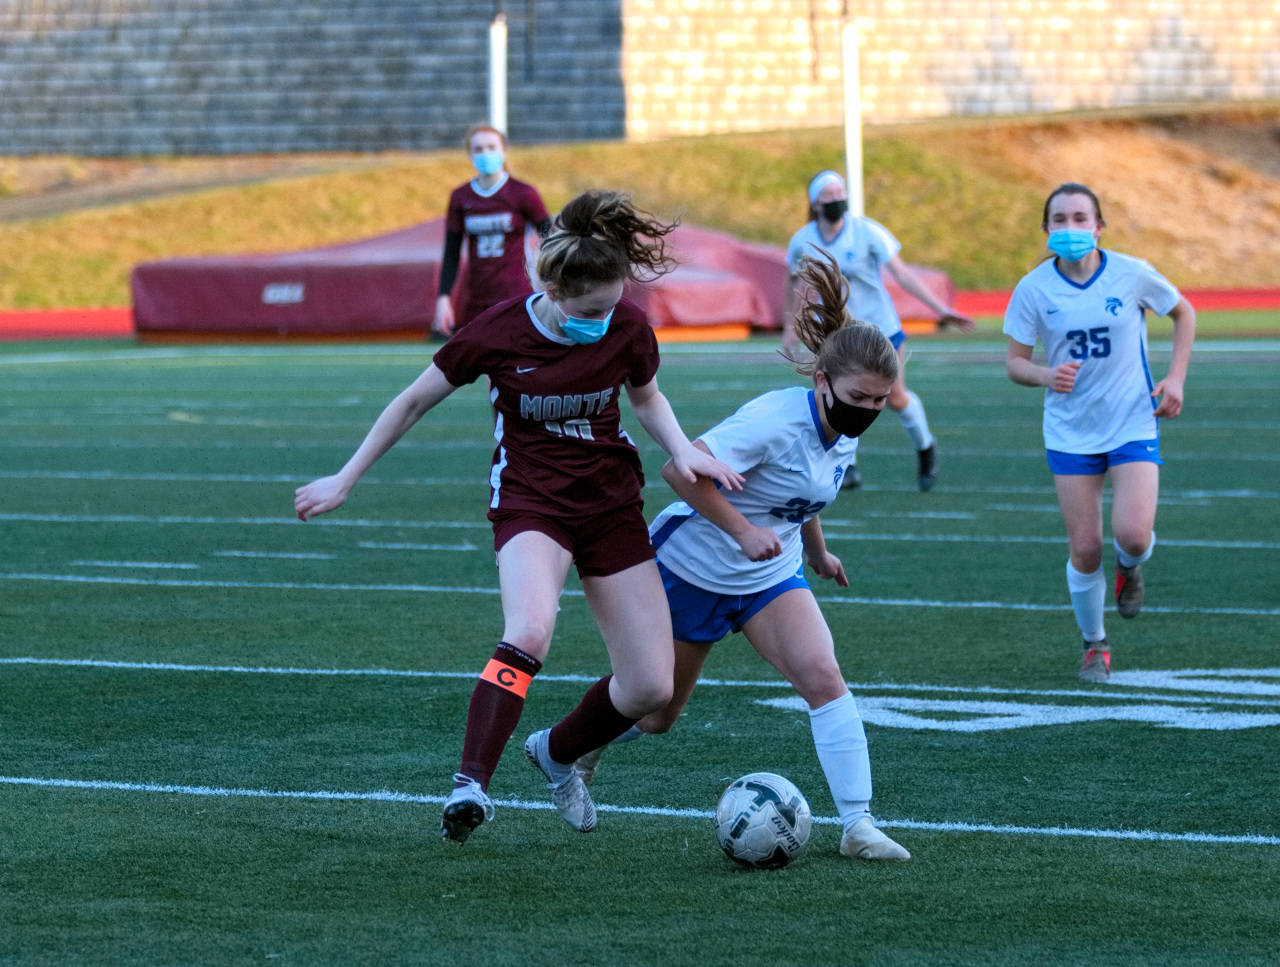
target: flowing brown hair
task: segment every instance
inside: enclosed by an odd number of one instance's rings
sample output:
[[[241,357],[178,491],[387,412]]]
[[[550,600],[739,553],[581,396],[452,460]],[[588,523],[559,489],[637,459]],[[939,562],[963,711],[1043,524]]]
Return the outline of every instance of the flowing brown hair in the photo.
[[[833,256],[820,249],[817,256],[805,256],[797,277],[804,296],[793,315],[794,332],[812,356],[806,360],[784,353],[784,357],[794,364],[798,373],[808,376],[821,371],[830,382],[850,373],[870,373],[895,381],[900,370],[897,353],[889,339],[875,326],[854,318],[847,308],[849,291],[848,284]]]
[[[540,246],[535,271],[542,286],[555,289],[560,296],[573,298],[598,285],[625,279],[651,281],[675,268],[675,259],[667,252],[665,238],[678,226],[678,222],[666,223],[635,207],[628,195],[611,190],[592,190],[578,196],[564,206]]]

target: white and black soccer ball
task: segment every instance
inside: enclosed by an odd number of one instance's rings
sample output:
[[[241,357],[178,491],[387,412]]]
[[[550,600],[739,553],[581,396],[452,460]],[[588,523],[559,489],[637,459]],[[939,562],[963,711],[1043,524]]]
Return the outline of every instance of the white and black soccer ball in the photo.
[[[714,821],[717,840],[724,853],[738,863],[751,867],[773,869],[784,867],[803,852],[811,833],[811,813],[808,803],[797,787],[783,776],[766,772],[756,772],[738,778],[727,787],[717,805]]]

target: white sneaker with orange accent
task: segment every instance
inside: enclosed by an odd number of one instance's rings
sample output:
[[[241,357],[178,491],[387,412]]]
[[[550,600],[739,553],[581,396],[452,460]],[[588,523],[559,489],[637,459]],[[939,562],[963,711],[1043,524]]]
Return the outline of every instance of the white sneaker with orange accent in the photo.
[[[1083,641],[1084,650],[1082,663],[1078,676],[1081,680],[1098,683],[1107,682],[1110,677],[1110,652],[1106,638],[1096,642]]]

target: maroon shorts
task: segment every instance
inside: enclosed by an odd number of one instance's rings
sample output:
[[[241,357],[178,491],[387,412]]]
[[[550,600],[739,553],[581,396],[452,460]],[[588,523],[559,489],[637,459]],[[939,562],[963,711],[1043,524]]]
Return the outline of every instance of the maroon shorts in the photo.
[[[655,555],[641,509],[637,506],[588,518],[565,520],[538,515],[530,512],[491,513],[495,552],[499,551],[510,539],[525,531],[535,531],[546,535],[571,553],[580,577],[603,577],[618,573],[645,561],[654,559]]]

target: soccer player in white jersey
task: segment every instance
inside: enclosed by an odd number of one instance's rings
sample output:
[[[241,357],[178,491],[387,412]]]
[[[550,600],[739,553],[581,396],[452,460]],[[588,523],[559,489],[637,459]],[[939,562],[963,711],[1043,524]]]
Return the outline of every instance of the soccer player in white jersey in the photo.
[[[1183,405],[1184,385],[1195,333],[1196,315],[1188,301],[1146,261],[1096,247],[1104,222],[1096,194],[1084,185],[1066,182],[1047,196],[1042,223],[1052,255],[1024,277],[1015,289],[1005,316],[1004,331],[1010,338],[1005,369],[1016,384],[1045,387],[1043,428],[1046,450],[1068,536],[1067,584],[1084,651],[1079,678],[1097,683],[1110,677],[1110,650],[1104,626],[1106,579],[1102,566],[1104,481],[1110,474],[1113,496],[1111,522],[1116,560],[1115,603],[1121,618],[1136,617],[1145,599],[1141,565],[1153,554],[1160,463],[1158,418],[1179,416]],[[1148,363],[1145,311],[1172,318],[1173,352],[1165,379],[1154,383]],[[1047,366],[1031,360],[1037,340],[1045,347]]]
[[[955,325],[967,332],[974,328],[974,322],[939,300],[900,257],[901,244],[884,226],[868,217],[849,215],[845,180],[835,171],[822,171],[809,182],[807,194],[811,220],[791,238],[786,257],[790,273],[782,343],[785,351],[794,351],[797,338],[790,322],[797,299],[797,274],[803,259],[822,251],[834,257],[849,284],[849,309],[854,317],[877,326],[892,343],[899,356],[899,373],[888,399],[888,406],[896,412],[918,455],[917,485],[921,491],[929,491],[937,480],[937,450],[921,399],[905,385],[904,334],[897,310],[882,278],[886,269],[905,291],[916,297],[939,316],[939,325]],[[861,479],[855,463],[848,471],[844,486],[857,487]]]
[[[649,526],[671,611],[676,653],[674,695],[665,707],[642,718],[620,740],[668,731],[682,714],[713,644],[728,633],[741,631],[761,656],[788,679],[808,705],[815,747],[844,827],[840,853],[867,860],[908,860],[911,854],[877,828],[870,812],[872,781],[866,737],[858,709],[837,662],[832,635],[803,573],[806,561],[819,577],[849,586],[841,560],[827,549],[817,514],[837,497],[845,470],[857,451],[858,437],[884,408],[899,370],[895,349],[876,327],[853,320],[846,307],[847,287],[833,259],[806,261],[799,274],[814,297],[802,304],[794,320],[797,337],[814,355],[796,369],[812,378],[812,388],[797,386],[765,393],[698,438],[693,444],[746,478],[740,492],[682,479],[669,462],[662,475],[682,500],[665,508]],[[594,775],[599,749],[576,762],[586,781]]]

